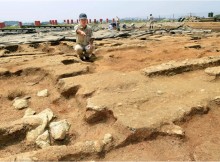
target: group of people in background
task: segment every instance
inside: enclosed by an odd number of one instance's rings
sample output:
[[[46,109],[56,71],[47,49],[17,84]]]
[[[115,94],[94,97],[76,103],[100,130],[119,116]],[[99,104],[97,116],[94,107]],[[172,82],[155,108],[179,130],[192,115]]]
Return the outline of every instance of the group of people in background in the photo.
[[[116,30],[120,31],[120,21],[118,17],[116,17],[116,21],[110,23],[108,29],[111,30]],[[149,29],[152,30],[153,29],[154,19],[153,15],[151,13],[148,19],[149,23]],[[124,23],[122,26],[123,29],[126,29],[127,27],[128,26]],[[133,29],[135,28],[135,24],[133,23],[129,26]]]

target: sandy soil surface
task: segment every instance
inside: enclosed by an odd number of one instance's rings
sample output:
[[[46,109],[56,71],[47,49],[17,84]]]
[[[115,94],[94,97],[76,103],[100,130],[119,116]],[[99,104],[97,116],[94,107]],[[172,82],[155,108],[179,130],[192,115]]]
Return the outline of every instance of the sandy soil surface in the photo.
[[[182,34],[146,35],[136,38],[116,38],[95,41],[96,50],[93,62],[85,62],[77,58],[73,47],[76,42],[62,41],[56,44],[49,43],[21,44],[16,50],[9,53],[0,58],[0,124],[0,158],[19,160],[70,160],[109,160],[171,160],[175,161],[190,160],[220,160],[220,121],[219,117],[220,111],[220,103],[217,96],[220,96],[219,79],[205,73],[203,68],[170,76],[160,76],[148,77],[142,73],[145,68],[169,62],[175,62],[203,58],[210,56],[219,56],[220,48],[220,34],[216,32],[205,34]],[[13,126],[5,133],[8,124],[22,119],[27,108],[18,110],[13,107],[13,100],[17,97],[21,98],[29,95],[28,106],[38,113],[47,108],[51,109],[56,116],[55,121],[66,119],[71,126],[65,139],[57,141],[51,138],[50,142],[51,146],[42,149],[34,143],[27,142],[26,135],[29,130]],[[81,151],[77,152],[76,146],[78,142],[101,140],[107,134],[111,134],[112,138],[109,143],[105,143],[101,151]],[[216,23],[187,23],[188,26],[205,29],[216,28]],[[44,89],[48,89],[49,97],[37,97],[37,92]],[[186,48],[190,45],[199,44],[201,48]],[[175,132],[174,128],[181,132]],[[65,145],[66,149],[60,149]],[[67,152],[68,148],[72,153]]]

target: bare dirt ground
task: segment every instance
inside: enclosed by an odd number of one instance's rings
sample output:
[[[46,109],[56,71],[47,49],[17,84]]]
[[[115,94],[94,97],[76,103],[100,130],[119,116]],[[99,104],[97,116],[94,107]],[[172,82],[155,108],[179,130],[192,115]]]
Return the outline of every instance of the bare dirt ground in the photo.
[[[198,23],[193,22],[189,22],[184,25],[187,25],[196,29],[196,28],[199,29],[197,28],[202,29],[212,29],[214,31],[218,31],[219,32],[220,31],[219,26],[219,22],[196,22]]]
[[[194,35],[182,34],[148,35],[137,38],[108,39],[95,42],[96,48],[95,54],[97,58],[92,62],[83,62],[76,58],[73,48],[75,42],[61,41],[57,44],[48,43],[30,44],[19,45],[18,49],[0,58],[0,115],[0,158],[8,160],[102,160],[171,160],[175,161],[190,160],[220,160],[220,103],[219,98],[220,94],[219,79],[205,73],[203,68],[170,76],[160,76],[148,77],[143,74],[143,69],[152,66],[175,61],[180,61],[203,58],[210,56],[219,56],[220,48],[220,34],[216,32],[208,34]],[[55,122],[65,118],[71,125],[67,137],[63,140],[51,140],[51,146],[41,149],[34,143],[26,142],[26,133],[31,129],[26,126],[17,129],[19,123],[8,130],[7,126],[23,117],[26,109],[16,110],[13,106],[14,97],[24,97],[30,96],[28,107],[39,113],[48,107],[56,114]],[[95,142],[94,146],[95,150],[89,151],[91,146],[83,143],[87,141],[101,141],[106,134],[111,134],[112,138],[109,142],[105,142],[97,149]],[[38,97],[37,92],[44,89],[48,89],[49,97]],[[201,48],[185,48],[190,44],[199,44]],[[6,69],[8,73],[1,72],[1,68]],[[186,25],[198,26],[198,24],[188,24]],[[200,39],[191,39],[196,36]],[[78,142],[83,142],[82,147]]]

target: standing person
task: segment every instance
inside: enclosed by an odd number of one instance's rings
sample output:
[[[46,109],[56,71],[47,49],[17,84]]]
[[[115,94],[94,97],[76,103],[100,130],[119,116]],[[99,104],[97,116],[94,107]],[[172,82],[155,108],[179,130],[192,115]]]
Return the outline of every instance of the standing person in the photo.
[[[88,23],[87,19],[87,15],[85,13],[81,13],[79,16],[79,24],[75,26],[74,31],[75,29],[76,35],[76,43],[75,50],[77,54],[78,54],[82,61],[83,60],[89,60],[94,48],[93,43],[94,40],[93,35],[92,28],[88,25],[86,24]]]
[[[150,30],[153,29],[154,18],[153,17],[151,13],[149,19],[150,26]]]
[[[116,15],[116,28],[119,32],[120,30],[120,20]]]

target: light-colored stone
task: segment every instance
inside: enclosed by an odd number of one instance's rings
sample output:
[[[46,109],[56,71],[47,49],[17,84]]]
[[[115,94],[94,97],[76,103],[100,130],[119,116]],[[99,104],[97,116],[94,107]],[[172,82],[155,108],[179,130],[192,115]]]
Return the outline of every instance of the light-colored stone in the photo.
[[[172,124],[166,124],[168,125],[163,125],[161,129],[160,130],[160,131],[169,135],[181,135],[182,136],[186,133],[184,131],[180,126]]]
[[[34,109],[28,108],[25,112],[24,117],[29,116],[36,114],[36,111],[32,110]]]
[[[87,105],[86,108],[89,109],[96,110],[97,111],[101,111],[105,109],[107,107],[104,105],[98,105],[94,104],[91,98],[90,97],[87,101]]]
[[[54,115],[51,109],[48,108],[38,114],[36,115],[28,116],[24,118],[36,118],[40,120],[41,120],[41,124],[35,129],[30,131],[29,133],[28,131],[26,138],[28,142],[34,142],[40,134],[41,135],[45,130],[45,129],[50,121],[51,121],[54,116]]]
[[[28,100],[16,98],[14,101],[13,105],[15,109],[19,110],[25,108],[29,107],[28,106]]]
[[[60,120],[62,121],[54,122],[50,123],[49,128],[50,126],[50,130],[51,136],[54,138],[52,139],[59,140],[63,140],[65,138],[68,131],[70,127],[70,124],[65,120]]]
[[[158,90],[157,93],[158,95],[162,95],[164,92],[160,90]]]
[[[108,134],[105,134],[103,139],[103,143],[106,144],[110,143],[113,139],[113,137],[110,133],[106,133]]]
[[[173,61],[165,63],[158,65],[145,68],[143,71],[146,76],[164,75],[172,75],[182,73],[187,71],[191,71],[200,69],[204,69],[215,64],[219,64],[220,57],[218,56],[212,56],[208,57],[205,57],[197,59],[186,60],[178,62]],[[208,70],[205,71],[208,72]]]
[[[171,30],[170,33],[177,34],[182,34],[183,30]]]
[[[216,66],[218,67],[213,67],[207,68],[205,69],[205,73],[209,74],[207,75],[215,76],[219,76],[220,74],[220,66]]]
[[[69,145],[51,146],[40,150],[27,152],[18,154],[15,154],[4,158],[0,158],[0,161],[45,161],[59,161],[65,157],[69,157],[71,154],[71,159],[79,159],[79,155],[94,155],[103,151],[103,144],[101,141],[97,140],[98,141],[93,141],[77,142],[72,145]]]
[[[102,152],[104,146],[103,142],[96,140],[98,141],[91,141],[79,142],[75,144],[75,148],[82,151],[83,152]]]
[[[47,129],[43,134],[39,135],[36,140],[36,143],[40,148],[44,148],[50,146],[50,144],[49,133]]]
[[[122,103],[118,103],[117,106],[122,106],[123,104]]]
[[[103,146],[104,146],[102,142],[98,141],[94,141],[94,147],[96,152],[102,152],[103,148]]]
[[[38,114],[36,115],[41,118],[45,118],[45,115],[48,120],[48,122],[52,120],[55,116],[52,110],[48,108],[44,110]]]
[[[37,95],[37,96],[42,97],[48,97],[49,93],[48,94],[48,89],[44,89],[44,90],[38,92]]]

